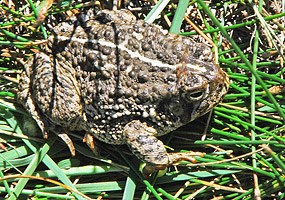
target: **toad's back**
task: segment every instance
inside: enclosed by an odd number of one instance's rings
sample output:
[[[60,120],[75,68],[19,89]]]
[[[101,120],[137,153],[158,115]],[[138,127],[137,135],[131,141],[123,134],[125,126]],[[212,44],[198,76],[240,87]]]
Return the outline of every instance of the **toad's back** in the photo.
[[[63,22],[54,29],[55,34],[50,37],[48,45],[43,52],[36,54],[29,64],[20,84],[19,93],[19,99],[30,112],[44,131],[46,123],[63,127],[68,130],[85,130],[104,142],[115,144],[128,143],[125,136],[126,126],[129,122],[138,121],[154,129],[153,136],[162,135],[185,124],[206,113],[223,98],[228,88],[228,78],[220,68],[212,63],[212,55],[210,49],[204,44],[196,43],[185,37],[168,34],[159,27],[147,24],[140,20],[136,20],[132,15],[122,11],[104,11],[95,19],[82,20],[75,23]]]

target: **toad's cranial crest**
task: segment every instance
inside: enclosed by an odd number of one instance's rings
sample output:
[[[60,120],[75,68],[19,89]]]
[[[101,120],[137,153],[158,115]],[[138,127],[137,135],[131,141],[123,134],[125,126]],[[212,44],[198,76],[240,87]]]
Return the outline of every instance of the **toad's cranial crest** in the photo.
[[[222,71],[218,65],[213,64],[212,53],[206,45],[194,42],[186,37],[166,33],[160,27],[137,20],[128,11],[111,11],[103,10],[95,17],[79,17],[73,21],[63,22],[54,28],[54,33],[49,37],[48,44],[42,51],[36,54],[28,62],[20,80],[18,96],[18,100],[30,113],[45,134],[52,130],[57,133],[80,130],[84,130],[103,142],[114,144],[127,144],[136,156],[150,165],[158,168],[163,167],[183,159],[190,159],[190,153],[171,154],[167,153],[162,142],[158,140],[157,136],[163,135],[183,125],[208,112],[221,100],[228,90],[229,83],[228,76]]]

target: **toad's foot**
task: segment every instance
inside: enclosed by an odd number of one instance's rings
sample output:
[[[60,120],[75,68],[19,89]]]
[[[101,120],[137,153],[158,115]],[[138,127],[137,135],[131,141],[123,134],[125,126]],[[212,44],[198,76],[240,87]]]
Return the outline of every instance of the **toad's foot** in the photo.
[[[147,124],[143,123],[138,120],[133,120],[126,125],[124,129],[124,134],[126,143],[129,147],[135,156],[136,155],[140,159],[147,163],[147,173],[151,173],[157,170],[165,169],[166,167],[174,164],[182,160],[190,161],[191,162],[195,162],[194,156],[202,156],[205,154],[198,152],[172,153],[167,153],[163,143],[155,137],[156,133],[157,133],[155,129],[151,127],[147,126]]]
[[[93,135],[89,133],[85,133],[83,140],[83,142],[85,142],[94,154],[95,156],[99,156],[100,155],[99,151],[100,153],[99,149],[95,144],[94,137]]]
[[[68,135],[67,133],[57,133],[58,137],[59,137],[65,142],[69,149],[72,156],[75,156],[75,149],[74,145],[72,141]]]

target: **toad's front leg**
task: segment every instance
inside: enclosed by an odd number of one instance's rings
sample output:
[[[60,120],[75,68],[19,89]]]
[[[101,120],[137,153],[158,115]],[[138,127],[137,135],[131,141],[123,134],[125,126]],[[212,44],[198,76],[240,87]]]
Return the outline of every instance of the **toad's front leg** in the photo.
[[[150,173],[156,170],[164,169],[168,166],[176,163],[181,160],[187,160],[193,162],[196,160],[192,157],[195,155],[203,156],[203,154],[199,152],[172,153],[167,153],[163,143],[155,137],[156,131],[154,128],[150,127],[145,123],[143,123],[138,120],[133,120],[126,125],[124,129],[124,136],[127,144],[135,156],[147,163],[147,172],[145,173]]]

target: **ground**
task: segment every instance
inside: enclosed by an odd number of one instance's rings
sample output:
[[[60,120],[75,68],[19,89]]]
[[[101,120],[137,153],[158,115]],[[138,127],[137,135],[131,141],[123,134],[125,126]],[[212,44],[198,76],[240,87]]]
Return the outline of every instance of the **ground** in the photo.
[[[65,8],[67,1],[61,1],[51,7],[42,25],[35,27],[40,20],[33,16],[31,6],[24,1],[15,1],[9,4],[1,1],[1,34],[0,41],[2,46],[0,59],[1,65],[1,121],[0,130],[2,146],[1,157],[1,195],[11,194],[15,190],[15,195],[57,198],[72,198],[72,195],[66,194],[66,190],[71,191],[79,199],[84,199],[82,192],[90,198],[129,199],[137,198],[146,199],[173,199],[177,197],[184,199],[210,199],[215,198],[234,199],[248,199],[259,198],[284,199],[284,138],[283,134],[284,114],[284,84],[283,73],[284,25],[284,8],[275,1],[260,2],[260,6],[250,2],[213,2],[207,6],[202,0],[188,6],[187,17],[202,30],[218,48],[218,62],[230,76],[231,83],[230,90],[224,99],[223,103],[215,107],[207,127],[207,115],[162,138],[167,146],[168,151],[192,150],[205,152],[206,156],[196,158],[197,164],[183,163],[176,167],[169,168],[162,177],[152,176],[146,180],[139,171],[139,160],[131,156],[127,148],[107,145],[97,142],[101,157],[95,156],[82,142],[82,138],[72,137],[75,142],[76,156],[72,158],[65,144],[53,135],[47,140],[36,134],[32,136],[26,132],[37,133],[23,109],[13,101],[17,83],[17,75],[23,67],[23,63],[45,42],[45,36],[55,24],[84,9],[91,5],[106,8],[107,4],[95,2],[81,3],[73,2],[72,7]],[[180,11],[181,5],[167,4],[160,16],[147,17],[150,22],[153,17],[155,23],[169,30],[168,21],[172,20],[175,13]],[[147,1],[129,1],[122,4],[143,20],[152,9],[151,4]],[[206,40],[196,34],[191,25],[184,20],[180,29],[183,34],[205,43]],[[174,33],[180,25],[178,16],[173,23],[171,29]],[[74,191],[73,181],[80,194]],[[17,199],[12,194],[10,199]],[[59,182],[50,182],[55,179]]]

